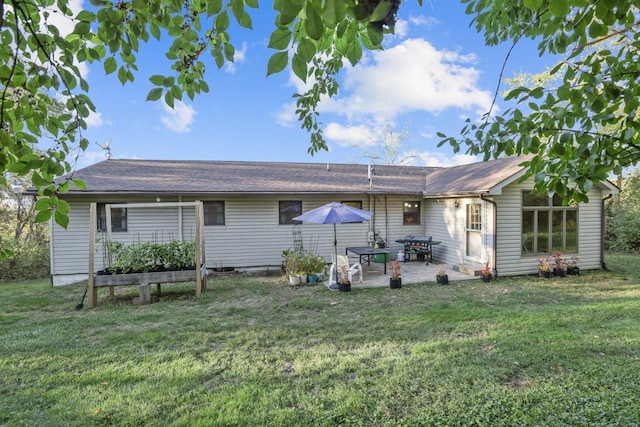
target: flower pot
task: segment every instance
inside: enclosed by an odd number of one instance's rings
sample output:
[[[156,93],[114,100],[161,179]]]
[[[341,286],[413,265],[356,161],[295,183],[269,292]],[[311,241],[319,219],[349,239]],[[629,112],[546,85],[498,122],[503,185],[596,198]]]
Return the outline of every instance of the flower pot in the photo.
[[[448,275],[438,275],[436,276],[437,282],[438,284],[443,285],[448,285]]]
[[[316,275],[311,274],[307,276],[307,283],[311,284],[315,284],[316,283],[318,279]]]
[[[553,275],[556,277],[566,277],[566,270],[565,270],[561,268],[554,268],[553,271]]]
[[[492,274],[488,273],[490,274],[482,274],[481,276],[482,280],[484,283],[488,283],[491,282],[492,278]]]
[[[574,266],[576,267],[567,267],[567,274],[570,275],[580,275],[580,271],[578,266]]]
[[[338,290],[341,292],[350,292],[351,290],[351,283],[349,282],[345,282],[347,283],[338,283]]]
[[[401,277],[396,279],[390,278],[390,288],[393,289],[397,289],[402,287]]]
[[[307,274],[301,274],[303,275],[299,275],[300,280],[300,284],[307,284]]]
[[[296,286],[300,284],[300,276],[296,275],[289,275],[289,281],[291,285]]]
[[[551,278],[552,276],[552,272],[550,271],[539,271],[539,277],[547,278]]]

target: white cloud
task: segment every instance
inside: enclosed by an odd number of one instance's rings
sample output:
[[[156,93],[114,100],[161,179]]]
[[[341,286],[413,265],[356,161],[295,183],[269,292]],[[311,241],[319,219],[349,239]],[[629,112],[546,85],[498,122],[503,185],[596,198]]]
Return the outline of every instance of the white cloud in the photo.
[[[482,160],[478,156],[474,156],[463,154],[458,154],[451,156],[449,156],[443,153],[433,152],[425,152],[415,151],[411,153],[417,160],[416,163],[419,163],[425,166],[438,167],[447,167],[468,164],[477,162]]]
[[[473,55],[463,55],[457,52],[445,50],[438,51],[427,41],[420,39],[409,39],[388,50],[373,52],[371,61],[367,64],[359,64],[354,68],[348,68],[342,88],[347,95],[330,100],[322,104],[322,111],[345,115],[351,119],[359,116],[392,119],[400,114],[416,111],[425,111],[435,114],[450,108],[457,108],[474,111],[481,114],[489,109],[492,97],[491,93],[478,87],[480,72],[471,66],[477,57]]]
[[[187,133],[191,131],[191,126],[195,120],[195,116],[197,113],[193,107],[180,101],[176,101],[173,110],[165,104],[162,104],[164,112],[161,117],[162,123],[169,129],[175,132],[182,133]]]
[[[345,126],[334,122],[327,125],[324,130],[324,137],[329,140],[335,141],[339,144],[345,146],[368,146],[373,144],[371,137],[372,130],[368,127],[364,125],[352,126]]]
[[[103,123],[102,113],[98,112],[90,112],[89,116],[85,119],[85,121],[88,127],[98,127],[102,126],[104,122]]]
[[[295,112],[297,108],[296,102],[290,102],[292,103],[285,104],[281,106],[280,110],[273,114],[272,115],[277,123],[281,126],[289,128],[293,127],[299,121]]]
[[[430,30],[431,29],[436,25],[441,23],[436,18],[432,17],[426,17],[421,15],[419,16],[413,16],[409,18],[409,21],[412,25],[417,26],[423,26]]]
[[[234,62],[226,62],[225,67],[225,71],[231,74],[234,74],[236,70],[236,65],[244,63],[246,61],[246,57],[248,46],[246,42],[243,42],[240,50],[235,50],[234,55]]]

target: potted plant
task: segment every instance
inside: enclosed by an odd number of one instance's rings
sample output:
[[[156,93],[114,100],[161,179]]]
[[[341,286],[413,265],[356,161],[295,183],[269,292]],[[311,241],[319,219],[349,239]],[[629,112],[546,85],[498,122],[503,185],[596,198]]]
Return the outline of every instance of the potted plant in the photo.
[[[443,285],[448,285],[448,277],[446,269],[446,267],[442,264],[439,265],[439,270],[436,276],[437,282],[438,284]]]
[[[491,281],[492,277],[492,270],[489,262],[484,262],[484,267],[481,271],[481,277],[483,282],[488,283]]]
[[[293,253],[289,253],[283,261],[288,278],[291,285],[299,285],[301,282],[302,262],[302,258],[300,255]]]
[[[550,278],[552,273],[551,274],[551,269],[548,258],[539,258],[538,269],[539,278],[540,277]]]
[[[397,289],[402,287],[401,278],[401,266],[398,260],[396,259],[389,262],[389,269],[391,277],[390,278],[390,288]]]
[[[578,266],[579,258],[577,255],[573,255],[568,261],[567,268],[567,274],[570,275],[580,275],[580,271]]]
[[[326,267],[326,262],[322,256],[312,254],[308,254],[305,258],[305,266],[308,277],[308,283],[314,283],[324,277],[324,271]]]
[[[338,284],[338,290],[342,292],[351,292],[351,284],[349,278],[349,265],[341,265],[337,272],[338,278],[337,276]]]
[[[559,277],[566,277],[566,272],[567,262],[566,258],[562,257],[561,253],[557,252],[549,258],[553,267],[553,272],[554,276]]]

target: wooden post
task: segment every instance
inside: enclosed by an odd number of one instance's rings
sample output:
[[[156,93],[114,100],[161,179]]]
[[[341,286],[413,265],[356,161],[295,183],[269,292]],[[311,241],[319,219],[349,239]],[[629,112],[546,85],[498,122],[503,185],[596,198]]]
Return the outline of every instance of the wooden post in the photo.
[[[107,242],[108,243],[112,241],[112,221],[111,208],[111,204],[106,204],[105,207],[106,224]],[[110,267],[113,261],[112,258],[111,250],[107,250],[109,267]],[[115,290],[113,286],[109,287],[109,297],[115,297]]]
[[[95,244],[96,222],[96,203],[94,202],[90,204],[90,219],[89,224],[90,230],[89,253],[88,283],[89,293],[89,297],[88,304],[90,308],[97,306],[98,302],[97,289],[94,282],[94,260]]]
[[[202,280],[200,272],[201,266],[201,252],[202,248],[200,243],[202,230],[200,226],[201,221],[203,213],[201,209],[202,205],[200,201],[196,201],[194,204],[195,208],[195,256],[196,280],[196,297],[200,297],[202,290]]]
[[[199,200],[196,205],[196,209],[200,210],[200,224],[199,226],[201,231],[200,234],[200,240],[197,244],[201,246],[200,260],[202,265],[205,266],[205,275],[202,279],[202,289],[206,290],[207,286],[206,279],[206,250],[204,232],[205,232],[204,223],[204,217],[203,202]]]
[[[149,283],[141,283],[138,288],[139,288],[140,302],[141,305],[147,305],[151,303],[151,299],[150,288]]]

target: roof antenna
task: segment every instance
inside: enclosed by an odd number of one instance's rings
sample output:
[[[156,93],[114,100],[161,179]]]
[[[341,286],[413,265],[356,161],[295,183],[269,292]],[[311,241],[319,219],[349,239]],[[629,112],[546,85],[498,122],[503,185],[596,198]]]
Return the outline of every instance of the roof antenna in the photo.
[[[101,149],[105,151],[105,156],[107,159],[111,159],[112,155],[110,150],[111,138],[110,140],[102,144],[100,144],[96,142],[95,144],[99,146]]]

